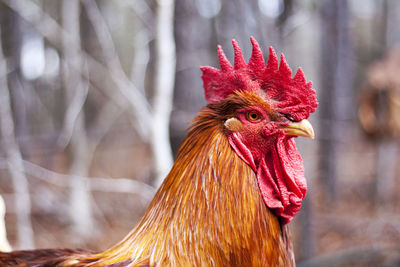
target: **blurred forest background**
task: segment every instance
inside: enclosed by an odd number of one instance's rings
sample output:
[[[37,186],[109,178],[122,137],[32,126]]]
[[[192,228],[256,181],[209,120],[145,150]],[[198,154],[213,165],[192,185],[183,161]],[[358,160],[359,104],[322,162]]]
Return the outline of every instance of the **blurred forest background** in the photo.
[[[0,193],[6,205],[5,222],[8,240],[14,249],[54,247],[78,247],[102,250],[112,245],[126,235],[140,217],[172,163],[175,154],[186,133],[188,123],[205,103],[199,66],[206,65],[218,66],[216,46],[221,43],[229,59],[233,59],[232,38],[238,41],[247,60],[252,52],[249,36],[255,36],[266,54],[270,45],[279,53],[284,52],[293,71],[301,66],[317,91],[320,107],[310,118],[316,133],[316,140],[297,139],[297,143],[304,160],[309,188],[308,195],[300,213],[292,224],[297,262],[305,266],[397,266],[400,262],[400,193],[398,136],[400,132],[400,51],[397,47],[400,41],[400,2],[393,0],[323,0],[113,0],[0,0],[0,137]]]

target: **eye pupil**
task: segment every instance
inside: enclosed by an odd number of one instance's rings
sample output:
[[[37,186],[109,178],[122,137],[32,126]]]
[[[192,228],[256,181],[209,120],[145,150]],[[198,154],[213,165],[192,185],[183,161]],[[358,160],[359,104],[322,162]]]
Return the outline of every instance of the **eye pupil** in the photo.
[[[254,112],[250,112],[248,115],[249,119],[253,121],[258,120],[260,118],[259,114]]]

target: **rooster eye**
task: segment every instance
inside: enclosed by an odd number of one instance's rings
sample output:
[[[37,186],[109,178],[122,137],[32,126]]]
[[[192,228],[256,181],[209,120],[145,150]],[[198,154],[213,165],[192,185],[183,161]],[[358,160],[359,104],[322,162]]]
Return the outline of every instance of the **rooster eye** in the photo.
[[[256,121],[260,119],[261,117],[258,113],[254,112],[250,112],[246,114],[248,115],[247,116],[250,121]]]

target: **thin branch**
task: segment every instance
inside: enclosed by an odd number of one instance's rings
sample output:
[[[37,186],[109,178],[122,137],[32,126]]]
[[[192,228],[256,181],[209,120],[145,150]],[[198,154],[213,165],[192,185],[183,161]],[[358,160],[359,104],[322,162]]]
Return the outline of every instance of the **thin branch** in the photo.
[[[144,90],[145,86],[146,71],[150,60],[150,50],[149,43],[153,38],[150,32],[142,28],[135,36],[134,45],[135,54],[134,55],[134,59],[131,70],[131,79],[137,83],[139,88]]]
[[[96,34],[99,41],[99,44],[102,50],[104,56],[107,63],[111,61],[113,66],[117,66],[119,73],[122,69],[118,55],[110,32],[107,24],[96,2],[92,0],[81,0],[86,10],[89,19],[94,28]]]
[[[107,134],[112,127],[116,120],[121,116],[124,111],[123,109],[117,107],[113,102],[109,101],[104,105],[100,111],[98,116],[97,116],[95,121],[91,127],[88,132],[96,131],[96,135],[92,136],[89,144],[88,145],[88,160],[91,164],[93,160],[94,154],[103,137]]]
[[[73,134],[74,129],[80,113],[83,109],[84,104],[87,98],[89,90],[89,85],[87,80],[81,78],[81,82],[85,84],[78,89],[80,90],[75,90],[74,95],[69,103],[68,103],[66,112],[65,113],[63,126],[57,141],[57,145],[58,145],[60,149],[64,149],[69,143]],[[82,70],[86,73],[88,71]]]
[[[128,179],[124,178],[90,178],[90,185],[93,191],[97,191],[106,192],[110,192],[129,193],[138,194],[145,198],[149,200],[153,197],[155,190],[153,187],[142,182],[135,180]]]
[[[92,191],[116,193],[125,193],[138,194],[147,201],[151,200],[155,193],[156,189],[150,185],[139,181],[127,178],[115,178],[93,177],[81,177],[88,183]],[[63,174],[52,171],[47,169],[28,161],[23,161],[24,171],[29,175],[40,180],[54,185],[60,187],[69,187],[68,181],[71,177],[71,175]],[[8,168],[8,164],[5,158],[0,158],[0,169],[4,169]]]

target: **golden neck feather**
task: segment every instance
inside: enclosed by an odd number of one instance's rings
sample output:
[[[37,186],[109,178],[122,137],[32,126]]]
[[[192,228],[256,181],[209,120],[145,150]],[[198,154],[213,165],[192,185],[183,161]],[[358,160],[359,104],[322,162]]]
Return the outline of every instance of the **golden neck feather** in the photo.
[[[276,251],[271,250],[272,246],[286,252],[287,249],[278,220],[266,207],[260,195],[254,172],[235,153],[231,148],[225,135],[222,122],[217,121],[211,109],[204,109],[196,119],[178,154],[177,160],[138,224],[123,241],[102,253],[95,255],[86,262],[98,266],[108,265],[125,262],[131,266],[210,266],[264,266],[267,261],[286,263],[286,260],[275,255]]]

